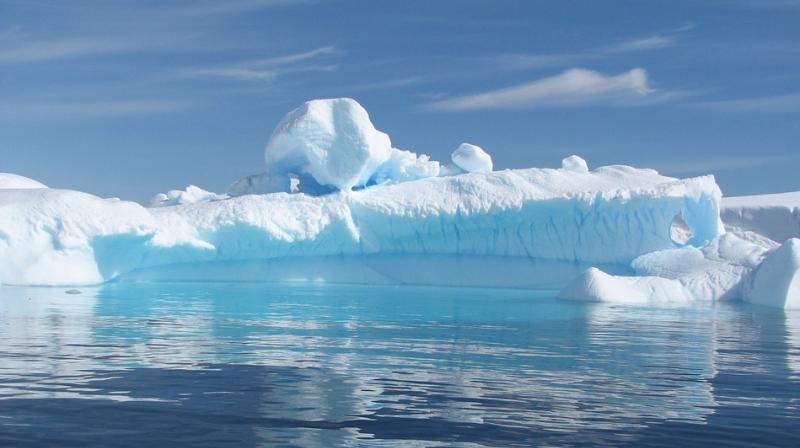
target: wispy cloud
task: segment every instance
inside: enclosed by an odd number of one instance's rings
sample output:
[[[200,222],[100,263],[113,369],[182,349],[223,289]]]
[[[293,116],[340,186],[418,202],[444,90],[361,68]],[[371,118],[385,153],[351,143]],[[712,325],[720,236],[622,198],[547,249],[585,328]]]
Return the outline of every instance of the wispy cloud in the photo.
[[[32,41],[7,40],[0,44],[0,64],[7,65],[38,62],[73,57],[93,56],[137,49],[141,49],[145,43],[142,39],[113,39],[85,38],[83,39],[59,39]]]
[[[623,53],[640,51],[653,50],[673,46],[677,43],[677,37],[674,35],[657,35],[631,39],[617,44],[600,49],[598,53],[603,54]]]
[[[453,111],[466,110],[552,107],[564,107],[603,103],[611,105],[629,104],[654,92],[649,83],[647,72],[639,67],[615,76],[608,76],[598,72],[584,69],[571,69],[557,75],[506,88],[456,97],[437,101],[430,105],[432,109]]]
[[[173,112],[184,110],[193,107],[194,103],[185,101],[160,99],[122,99],[118,100],[80,101],[58,101],[42,102],[30,101],[18,103],[3,103],[0,107],[0,119],[27,120],[56,119],[65,120],[84,118],[98,118]]]
[[[725,100],[700,102],[694,103],[693,105],[704,108],[712,109],[724,112],[746,112],[769,113],[775,113],[800,110],[800,92],[779,95]]]
[[[312,0],[201,0],[170,2],[145,2],[126,0],[111,2],[98,0],[63,2],[40,2],[32,1],[12,3],[17,14],[37,19],[43,23],[54,21],[58,23],[88,23],[93,32],[59,32],[59,27],[38,27],[34,21],[25,28],[16,26],[0,29],[0,65],[30,64],[70,58],[80,58],[168,49],[177,52],[195,51],[185,42],[203,36],[189,25],[198,20],[220,22],[235,20],[236,15],[263,9],[312,3]]]
[[[488,58],[494,67],[509,69],[525,69],[555,67],[572,65],[587,61],[600,59],[615,55],[634,52],[649,51],[669,47],[676,45],[679,39],[679,35],[693,28],[693,25],[687,25],[663,33],[636,37],[609,45],[579,52],[548,54],[503,54]]]
[[[175,7],[174,12],[187,15],[205,15],[234,14],[243,13],[261,9],[278,7],[282,6],[313,3],[313,0],[227,0],[223,1],[217,0],[197,0],[185,2],[185,6],[176,8]]]
[[[259,59],[250,62],[251,65],[266,66],[278,66],[292,64],[305,61],[342,55],[344,52],[340,49],[334,46],[323,46],[308,51],[297,53]]]
[[[224,66],[190,68],[181,71],[182,76],[223,78],[240,81],[267,81],[272,80],[282,74],[291,72],[326,71],[336,70],[337,65],[330,62],[332,58],[345,53],[334,46],[323,46],[308,51],[265,58],[243,61]]]

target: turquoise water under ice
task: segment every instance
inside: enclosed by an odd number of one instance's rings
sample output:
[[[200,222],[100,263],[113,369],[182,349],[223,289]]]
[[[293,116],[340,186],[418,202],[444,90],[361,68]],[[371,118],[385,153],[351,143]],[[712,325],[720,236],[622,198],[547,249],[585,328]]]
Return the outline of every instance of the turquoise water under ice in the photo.
[[[610,445],[619,446],[800,446],[800,313],[729,304],[676,308],[652,308],[559,302],[551,291],[249,283],[119,283],[69,294],[62,289],[0,287],[0,447],[53,446],[531,446]]]

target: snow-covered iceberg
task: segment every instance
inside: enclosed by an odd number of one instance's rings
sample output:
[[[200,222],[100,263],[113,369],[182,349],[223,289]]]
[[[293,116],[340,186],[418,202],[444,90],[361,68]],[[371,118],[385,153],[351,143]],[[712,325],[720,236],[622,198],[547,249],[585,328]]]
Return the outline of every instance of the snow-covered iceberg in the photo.
[[[765,228],[757,218],[726,233],[720,218],[722,195],[712,176],[676,180],[651,170],[618,165],[592,169],[577,155],[566,158],[559,169],[537,168],[495,171],[490,155],[480,147],[463,143],[444,165],[420,154],[393,148],[388,136],[374,128],[366,111],[352,99],[312,100],[287,115],[272,134],[265,151],[266,171],[234,182],[224,195],[191,186],[156,196],[150,208],[117,199],[102,199],[83,192],[48,188],[35,181],[16,175],[0,175],[0,283],[36,285],[96,284],[116,279],[247,280],[323,280],[327,281],[541,287],[562,288],[562,298],[655,303],[737,299],[784,307],[798,306],[798,239],[780,244],[757,232]]]
[[[728,228],[735,230],[746,230],[756,232],[778,242],[782,242],[793,237],[800,237],[800,192],[734,197],[723,198],[722,218]]]
[[[646,254],[630,263],[635,275],[612,275],[595,268],[587,269],[561,290],[559,296],[566,299],[594,301],[645,303],[689,303],[697,301],[742,300],[756,304],[782,308],[800,308],[800,231],[797,219],[799,193],[784,194],[723,199],[722,215],[727,231],[699,249],[691,246]]]
[[[414,256],[483,257],[489,265],[498,256],[524,266],[538,260],[625,265],[642,254],[676,247],[669,234],[675,216],[681,215],[693,232],[692,244],[699,245],[716,237],[722,231],[718,216],[720,193],[711,176],[682,180],[662,176],[653,171],[610,165],[583,174],[561,169],[526,169],[430,178],[320,196],[282,193],[243,196],[222,200],[148,209],[132,202],[101,199],[78,191],[54,190],[0,190],[0,282],[19,284],[87,284],[107,281],[137,270],[180,264],[240,262],[250,260],[286,260],[298,266],[294,276],[305,277],[297,260],[324,257],[386,257],[394,260],[390,268],[410,283],[419,264]]]

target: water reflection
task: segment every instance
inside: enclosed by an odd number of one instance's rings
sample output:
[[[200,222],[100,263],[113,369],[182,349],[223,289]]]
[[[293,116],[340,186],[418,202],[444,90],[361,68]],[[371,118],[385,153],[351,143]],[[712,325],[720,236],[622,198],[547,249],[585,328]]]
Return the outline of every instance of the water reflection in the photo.
[[[659,309],[566,303],[553,300],[551,294],[510,290],[247,284],[113,284],[72,296],[54,288],[0,288],[0,445],[25,446],[57,441],[78,443],[88,437],[98,444],[138,445],[144,435],[155,444],[206,446],[294,445],[298,446],[415,445],[505,446],[662,443],[760,442],[751,435],[769,431],[776,445],[800,443],[796,435],[800,347],[798,315],[738,306]]]
[[[787,310],[785,314],[786,341],[787,349],[787,365],[792,373],[791,379],[796,381],[800,381],[800,310]]]

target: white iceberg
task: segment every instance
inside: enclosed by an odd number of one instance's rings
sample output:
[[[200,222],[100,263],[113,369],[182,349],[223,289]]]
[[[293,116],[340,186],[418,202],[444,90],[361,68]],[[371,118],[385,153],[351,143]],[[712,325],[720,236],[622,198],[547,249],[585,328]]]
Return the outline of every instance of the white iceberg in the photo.
[[[494,264],[493,257],[515,260],[516,265],[532,266],[535,259],[576,263],[627,264],[642,254],[676,247],[669,234],[674,216],[681,214],[693,231],[693,245],[714,239],[722,231],[718,217],[720,192],[712,177],[679,180],[625,166],[608,166],[584,174],[556,169],[528,169],[427,178],[411,182],[373,186],[364,190],[320,196],[282,193],[244,196],[221,200],[147,209],[135,203],[103,199],[69,190],[0,190],[0,282],[19,284],[86,284],[104,282],[135,270],[185,263],[218,263],[236,261],[317,259],[321,257],[388,257],[396,261],[390,268],[407,283],[430,273],[416,273],[419,264],[413,256],[446,256],[461,260],[485,257],[486,263]],[[301,266],[288,276],[306,277]],[[442,272],[440,276],[453,278],[456,274]],[[505,279],[499,278],[495,284],[505,285]]]
[[[783,193],[723,198],[722,218],[726,226],[734,230],[747,230],[756,232],[778,242],[783,242],[790,238],[800,236],[800,192]]]
[[[649,304],[660,303],[688,303],[699,301],[735,300],[744,298],[749,288],[748,283],[755,270],[778,245],[771,240],[750,232],[728,232],[700,248],[690,246],[653,252],[637,257],[631,264],[635,275],[610,275],[597,268],[588,269],[559,292],[561,298],[577,300]]]
[[[425,156],[391,147],[390,137],[374,128],[365,110],[352,99],[312,100],[286,116],[273,133],[265,152],[267,172],[234,182],[224,195],[191,186],[156,196],[150,209],[131,202],[100,198],[77,191],[50,189],[32,179],[6,174],[0,175],[0,283],[35,285],[95,284],[117,279],[309,280],[562,288],[562,298],[641,303],[665,303],[740,299],[783,308],[799,307],[798,240],[792,239],[781,245],[769,238],[798,236],[794,212],[783,199],[759,198],[726,202],[721,215],[729,217],[727,234],[720,218],[723,197],[712,176],[683,179],[665,177],[652,170],[616,165],[590,169],[580,156],[566,157],[559,169],[536,168],[494,171],[490,155],[475,145],[463,144],[452,154],[453,165],[443,166]]]

